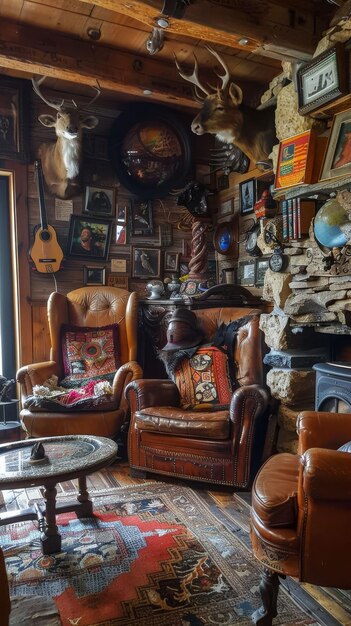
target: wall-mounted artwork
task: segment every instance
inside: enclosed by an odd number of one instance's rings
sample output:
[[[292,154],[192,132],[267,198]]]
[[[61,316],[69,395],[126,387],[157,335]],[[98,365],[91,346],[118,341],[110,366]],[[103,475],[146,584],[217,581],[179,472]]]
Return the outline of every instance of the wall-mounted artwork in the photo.
[[[132,231],[132,236],[139,235],[152,235],[153,233],[152,205],[152,200],[145,200],[136,198],[132,198],[130,202],[131,223]]]
[[[345,51],[343,44],[339,44],[314,58],[304,66],[298,69],[297,76],[297,80],[299,107],[299,114],[304,115],[314,110],[348,92],[347,77],[347,68]]]
[[[85,286],[92,285],[105,285],[106,281],[106,267],[95,267],[83,266],[83,283]]]
[[[89,219],[83,216],[77,215],[71,215],[69,232],[67,246],[67,256],[71,257],[97,259],[107,260],[110,242],[112,226],[112,220],[93,218]]]
[[[19,161],[28,161],[27,147],[28,143],[25,137],[25,130],[28,127],[24,118],[25,113],[24,104],[26,86],[24,81],[16,80],[9,78],[1,78],[0,83],[0,158]]]
[[[145,278],[160,277],[160,270],[161,250],[156,248],[149,248],[133,247],[132,252],[132,274],[134,278]]]
[[[111,188],[105,188],[86,186],[85,199],[83,213],[91,215],[102,216],[108,216],[113,217],[115,214],[115,189]]]
[[[179,253],[175,253],[169,252],[168,251],[164,253],[164,270],[167,271],[177,271],[179,267]]]
[[[256,201],[256,186],[255,179],[253,178],[243,182],[239,184],[240,202],[240,211],[241,215],[245,215],[251,213],[254,209],[254,205]]]

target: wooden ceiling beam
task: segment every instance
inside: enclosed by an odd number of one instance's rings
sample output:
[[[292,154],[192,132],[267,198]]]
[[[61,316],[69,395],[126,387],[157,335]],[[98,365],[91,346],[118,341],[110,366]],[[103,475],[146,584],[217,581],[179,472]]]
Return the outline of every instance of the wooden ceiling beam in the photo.
[[[169,18],[168,32],[214,44],[218,44],[238,49],[252,51],[269,56],[277,47],[280,51],[282,47],[286,50],[286,58],[306,59],[310,57],[319,36],[313,36],[313,29],[309,28],[309,35],[305,25],[313,25],[313,11],[308,9],[309,5],[295,9],[293,3],[285,2],[282,8],[273,0],[251,0],[247,3],[243,3],[244,9],[238,8],[237,3],[228,4],[218,0],[202,0],[187,7],[183,19]],[[160,15],[163,0],[94,0],[94,5],[129,17],[140,21],[151,29],[157,25],[156,20]],[[92,4],[91,0],[79,0],[85,3]],[[247,40],[245,45],[241,42]]]
[[[193,97],[190,85],[178,77],[175,66],[146,57],[124,53],[118,50],[73,39],[55,32],[37,28],[24,24],[20,25],[9,20],[2,20],[2,27],[0,31],[0,67],[14,73],[24,73],[29,74],[28,78],[38,74],[79,84],[94,86],[98,83],[101,89],[132,96],[145,98],[143,91],[147,89],[151,90],[153,95],[150,100],[191,109],[200,108]]]

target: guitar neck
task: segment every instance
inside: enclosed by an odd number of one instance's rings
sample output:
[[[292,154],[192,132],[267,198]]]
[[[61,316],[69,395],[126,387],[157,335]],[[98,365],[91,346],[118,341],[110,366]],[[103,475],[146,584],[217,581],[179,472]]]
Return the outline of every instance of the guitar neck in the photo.
[[[36,180],[39,197],[39,201],[40,217],[41,227],[43,230],[47,230],[48,226],[45,203],[43,174],[42,170],[41,161],[37,160],[35,163],[35,168]]]

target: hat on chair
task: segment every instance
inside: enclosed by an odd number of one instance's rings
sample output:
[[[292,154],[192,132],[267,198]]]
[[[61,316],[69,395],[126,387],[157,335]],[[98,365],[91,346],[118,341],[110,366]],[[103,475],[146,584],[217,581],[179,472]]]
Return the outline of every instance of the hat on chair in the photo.
[[[189,348],[200,344],[203,338],[203,333],[198,327],[197,322],[197,318],[194,312],[189,309],[181,308],[177,308],[173,313],[168,325],[167,332],[167,344],[161,349],[167,351]]]

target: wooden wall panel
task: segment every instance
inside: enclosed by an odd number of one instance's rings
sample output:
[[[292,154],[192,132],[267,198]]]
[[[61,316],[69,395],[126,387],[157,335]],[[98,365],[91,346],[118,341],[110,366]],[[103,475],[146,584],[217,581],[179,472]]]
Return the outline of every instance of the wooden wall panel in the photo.
[[[50,350],[50,341],[47,316],[47,311],[46,302],[33,304],[32,310],[33,322],[33,328],[32,332],[33,338],[33,363],[37,363],[49,360]]]

